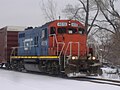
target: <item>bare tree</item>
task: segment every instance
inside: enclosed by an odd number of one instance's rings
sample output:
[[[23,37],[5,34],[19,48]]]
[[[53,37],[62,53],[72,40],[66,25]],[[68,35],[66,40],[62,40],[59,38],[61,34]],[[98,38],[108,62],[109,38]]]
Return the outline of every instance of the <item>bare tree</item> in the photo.
[[[109,52],[107,56],[106,57],[108,60],[115,64],[120,64],[120,57],[119,52],[120,54],[120,48],[119,50],[120,46],[119,44],[120,40],[120,15],[117,11],[114,6],[115,5],[114,3],[118,0],[106,0],[107,3],[107,4],[106,6],[104,2],[105,0],[95,0],[98,4],[100,8],[100,10],[103,16],[104,16],[104,20],[99,20],[97,21],[101,23],[105,23],[108,25],[104,26],[101,26],[97,24],[94,26],[96,26],[100,29],[103,29],[110,32],[111,33],[111,37],[109,45],[108,46],[106,42],[107,47],[109,47],[109,51],[108,49]]]
[[[105,19],[100,22],[103,23],[108,23],[109,25],[109,27],[108,28],[104,28],[106,30],[114,34],[115,34],[120,31],[119,30],[118,28],[120,27],[119,22],[120,24],[120,15],[119,14],[115,9],[114,5],[115,1],[118,1],[116,0],[106,0],[107,3],[107,6],[104,2],[105,0],[95,0],[97,4],[100,8],[101,13],[102,13]],[[103,28],[102,27],[99,27],[99,25],[95,25],[98,26],[99,28]],[[112,28],[109,28],[110,27]]]
[[[118,45],[120,41],[120,15],[117,11],[114,6],[115,5],[114,3],[118,1],[116,0],[78,0],[80,3],[80,5],[78,6],[69,5],[65,7],[64,13],[68,14],[69,11],[69,17],[71,14],[71,19],[76,19],[84,23],[85,23],[86,31],[86,32],[88,35],[91,31],[92,29],[92,35],[95,35],[95,38],[101,42],[100,44],[100,48],[102,48],[103,52],[102,50],[103,57],[104,59],[108,59],[113,62],[118,62],[120,58],[119,56],[120,51],[119,49],[120,45]],[[93,14],[94,13],[96,14]],[[108,33],[105,33],[106,32]],[[116,60],[113,60],[114,59]]]
[[[52,21],[56,19],[56,12],[57,14],[56,9],[57,5],[56,4],[53,0],[47,0],[47,2],[44,1],[46,0],[42,0],[40,5],[41,7],[42,12],[43,11],[45,18],[46,19],[49,21]]]
[[[87,34],[88,35],[92,29],[94,23],[99,13],[99,9],[98,5],[96,5],[97,3],[95,1],[96,4],[94,4],[93,3],[93,1],[89,0],[78,0],[79,4],[80,2],[79,7],[77,4],[74,8],[72,4],[71,6],[70,4],[66,6],[67,7],[63,10],[63,14],[64,12],[67,16],[69,13],[69,17],[68,15],[69,19],[76,19],[84,23],[85,23],[85,30]],[[94,13],[91,17],[90,14],[92,13]]]

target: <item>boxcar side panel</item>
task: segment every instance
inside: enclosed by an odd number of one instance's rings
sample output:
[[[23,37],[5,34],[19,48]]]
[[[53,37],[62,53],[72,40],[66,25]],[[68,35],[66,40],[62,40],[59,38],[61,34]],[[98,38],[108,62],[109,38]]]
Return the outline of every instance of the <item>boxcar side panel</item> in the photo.
[[[0,28],[0,63],[5,63],[7,59],[6,60],[7,56],[7,33],[6,28],[2,28],[1,30]]]
[[[10,58],[10,56],[12,49],[12,47],[18,47],[18,31],[7,31],[7,60],[11,59]],[[17,53],[17,52],[16,51],[16,53]]]

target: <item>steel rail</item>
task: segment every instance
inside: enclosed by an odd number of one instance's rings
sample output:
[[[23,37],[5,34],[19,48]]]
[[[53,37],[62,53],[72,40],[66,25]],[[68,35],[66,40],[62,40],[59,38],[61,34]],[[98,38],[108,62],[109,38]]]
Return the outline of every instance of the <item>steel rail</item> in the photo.
[[[77,77],[79,78],[75,77],[77,78],[68,78],[72,80],[82,81],[86,81],[96,83],[105,84],[117,86],[120,86],[120,80],[114,80],[101,78],[89,77]]]

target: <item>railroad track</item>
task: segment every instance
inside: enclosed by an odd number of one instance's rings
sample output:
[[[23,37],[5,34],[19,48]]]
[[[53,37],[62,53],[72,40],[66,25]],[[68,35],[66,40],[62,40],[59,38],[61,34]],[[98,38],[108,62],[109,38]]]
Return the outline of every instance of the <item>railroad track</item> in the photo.
[[[103,84],[107,84],[116,86],[120,86],[120,81],[118,80],[113,80],[100,78],[90,77],[81,77],[77,78],[68,78],[72,80],[82,81],[86,81],[96,83]]]

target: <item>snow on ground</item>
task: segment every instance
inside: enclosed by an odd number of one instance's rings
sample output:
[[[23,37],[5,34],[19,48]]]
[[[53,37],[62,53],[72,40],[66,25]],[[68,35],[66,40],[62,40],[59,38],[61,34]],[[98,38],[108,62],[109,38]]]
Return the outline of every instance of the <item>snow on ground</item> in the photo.
[[[1,70],[0,68],[0,88],[1,88],[0,90],[120,90],[120,87],[111,85],[103,84],[98,84],[90,82],[84,81],[79,81],[64,79],[61,78],[48,76],[35,74],[26,73],[22,73],[13,71]]]
[[[120,74],[119,70],[118,72],[116,68],[104,67],[106,68],[101,68],[102,70],[102,74],[103,72],[102,77],[102,78],[111,79],[120,80],[120,77],[119,72]]]

